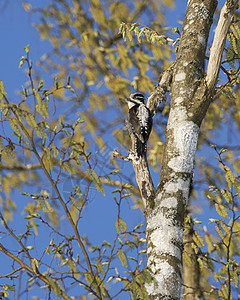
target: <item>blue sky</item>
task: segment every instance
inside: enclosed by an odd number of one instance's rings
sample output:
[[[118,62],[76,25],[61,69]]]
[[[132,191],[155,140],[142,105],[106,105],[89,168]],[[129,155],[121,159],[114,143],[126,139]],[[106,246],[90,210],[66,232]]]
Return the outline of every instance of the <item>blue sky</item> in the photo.
[[[36,29],[31,25],[37,21],[34,18],[37,14],[32,15],[26,13],[22,6],[23,1],[6,1],[6,6],[0,5],[0,34],[2,43],[0,51],[1,63],[0,79],[4,81],[5,87],[9,96],[13,98],[21,87],[25,82],[27,78],[22,69],[18,68],[21,56],[25,55],[24,47],[30,44],[31,59],[36,62],[49,48],[49,43],[41,40]],[[48,1],[41,1],[42,4]]]

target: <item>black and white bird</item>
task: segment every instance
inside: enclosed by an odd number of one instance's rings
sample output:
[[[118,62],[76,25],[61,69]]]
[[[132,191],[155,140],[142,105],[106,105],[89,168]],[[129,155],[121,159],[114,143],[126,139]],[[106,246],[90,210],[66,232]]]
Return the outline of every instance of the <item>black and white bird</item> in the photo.
[[[146,154],[147,144],[152,127],[152,117],[150,112],[147,106],[146,108],[144,95],[138,92],[137,93],[131,94],[129,98],[126,99],[128,103],[129,110],[128,115],[126,121],[126,126],[131,137],[132,141],[132,148],[139,158],[140,157]]]

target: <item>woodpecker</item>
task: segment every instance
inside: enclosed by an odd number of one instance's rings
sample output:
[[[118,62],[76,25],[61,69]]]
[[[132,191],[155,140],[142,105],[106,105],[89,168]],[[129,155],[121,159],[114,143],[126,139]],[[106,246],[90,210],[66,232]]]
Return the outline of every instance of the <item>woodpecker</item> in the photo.
[[[152,127],[152,117],[150,112],[147,106],[146,108],[144,95],[138,92],[137,93],[131,94],[129,98],[126,99],[128,104],[129,110],[128,115],[126,121],[126,126],[131,137],[132,141],[132,148],[139,158],[140,157],[146,154],[147,144]]]

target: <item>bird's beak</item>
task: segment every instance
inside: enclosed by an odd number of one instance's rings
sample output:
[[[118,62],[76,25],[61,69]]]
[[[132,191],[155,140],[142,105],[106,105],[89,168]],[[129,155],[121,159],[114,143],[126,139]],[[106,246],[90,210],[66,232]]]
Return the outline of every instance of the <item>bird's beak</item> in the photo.
[[[121,101],[123,101],[127,102],[131,99],[129,98],[120,98]]]

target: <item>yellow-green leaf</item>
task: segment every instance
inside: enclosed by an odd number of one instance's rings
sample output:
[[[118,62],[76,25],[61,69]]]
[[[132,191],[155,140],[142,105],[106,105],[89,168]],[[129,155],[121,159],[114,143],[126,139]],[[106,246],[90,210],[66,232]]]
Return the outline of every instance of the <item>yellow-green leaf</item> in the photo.
[[[205,237],[206,242],[208,246],[208,252],[211,253],[214,248],[213,243],[211,239],[209,234],[206,234]]]
[[[196,243],[199,248],[203,247],[204,245],[204,241],[197,231],[194,231],[193,239],[195,243]]]
[[[220,191],[224,198],[228,203],[232,202],[232,197],[230,192],[228,191],[230,190],[220,189]]]
[[[97,268],[98,272],[102,274],[104,277],[104,265],[98,260],[97,264]]]
[[[36,126],[38,126],[36,121],[33,115],[32,115],[28,113],[29,114],[26,114],[25,118],[27,122],[31,127],[36,128],[38,127]]]
[[[128,267],[127,259],[125,254],[120,249],[118,252],[118,256],[122,264],[122,266],[124,266]]]
[[[226,208],[221,204],[217,203],[215,203],[215,206],[216,210],[220,216],[224,217],[229,218],[228,215]]]
[[[6,95],[5,88],[5,87],[2,80],[0,80],[0,99],[4,98],[3,97],[3,95]]]
[[[221,238],[224,239],[223,233],[222,233],[221,229],[217,226],[215,226],[215,229],[218,233]]]
[[[52,148],[53,154],[55,158],[57,157],[59,152],[58,151],[56,146],[52,143]]]
[[[10,124],[14,132],[16,132],[20,137],[20,131],[17,125],[17,121],[14,119],[9,119]]]
[[[122,232],[126,232],[127,228],[127,224],[120,218],[116,220],[115,226],[118,234],[120,234]]]
[[[44,201],[47,208],[48,212],[53,212],[53,209],[47,199],[44,200]]]
[[[105,197],[105,192],[102,184],[100,179],[96,173],[92,168],[91,171],[90,175],[92,179],[94,184],[98,191],[100,191]]]
[[[232,186],[232,184],[233,184],[235,180],[234,181],[234,176],[231,170],[228,166],[224,166],[225,172],[226,172],[225,174],[226,182],[227,180],[229,190],[231,190]]]
[[[48,279],[49,284],[53,290],[55,294],[57,297],[61,297],[62,291],[61,293],[61,289],[57,281],[53,280],[50,276],[46,275],[47,281]]]
[[[34,272],[36,273],[40,272],[38,270],[39,266],[38,261],[36,258],[33,258],[32,261],[32,267]]]

